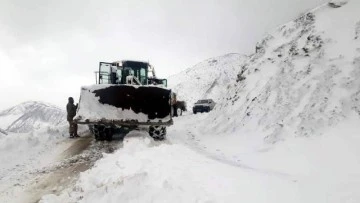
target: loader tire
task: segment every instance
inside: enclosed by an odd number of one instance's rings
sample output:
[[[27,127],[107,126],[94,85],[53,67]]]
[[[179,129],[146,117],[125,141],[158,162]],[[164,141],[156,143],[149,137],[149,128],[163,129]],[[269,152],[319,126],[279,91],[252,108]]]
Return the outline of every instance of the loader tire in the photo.
[[[112,141],[112,138],[114,133],[114,129],[112,128],[106,128],[105,133],[105,137],[104,135],[105,140],[110,141]]]
[[[106,128],[103,126],[98,126],[96,125],[92,127],[92,131],[94,135],[95,139],[95,140],[100,141],[105,141],[103,140],[111,141],[114,133],[114,130],[111,128]]]
[[[162,126],[150,126],[149,129],[149,135],[155,140],[156,140],[160,141],[165,139],[166,135],[166,127]]]
[[[103,134],[104,128],[103,126],[99,126],[95,125],[94,127],[93,125],[93,131],[92,129],[95,139],[95,140],[100,141],[104,140],[103,139]]]

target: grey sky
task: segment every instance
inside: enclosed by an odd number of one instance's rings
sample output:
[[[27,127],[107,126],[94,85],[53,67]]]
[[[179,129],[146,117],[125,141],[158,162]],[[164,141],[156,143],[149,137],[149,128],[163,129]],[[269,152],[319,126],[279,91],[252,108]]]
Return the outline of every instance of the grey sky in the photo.
[[[62,107],[66,104],[68,96],[73,96],[77,101],[81,85],[89,85],[95,82],[94,72],[98,67],[98,61],[113,61],[123,59],[137,59],[149,61],[154,65],[159,76],[164,77],[174,74],[208,58],[234,52],[248,54],[253,52],[256,41],[273,28],[294,18],[303,12],[327,1],[325,0],[200,0],[196,1],[180,0],[112,0],[106,1],[84,0],[71,1],[47,0],[22,1],[18,0],[0,0],[0,89],[2,97],[0,101],[0,110],[27,100],[37,100],[49,102]]]

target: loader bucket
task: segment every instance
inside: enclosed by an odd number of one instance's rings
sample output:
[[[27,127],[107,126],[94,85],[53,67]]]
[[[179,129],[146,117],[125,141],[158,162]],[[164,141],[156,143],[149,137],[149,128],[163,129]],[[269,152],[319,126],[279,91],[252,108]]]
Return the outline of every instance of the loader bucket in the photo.
[[[96,85],[86,87],[82,87],[78,109],[74,121],[79,124],[88,124],[112,126],[139,126],[143,125],[148,126],[152,125],[163,126],[170,125],[173,123],[171,115],[171,90],[164,88],[152,86],[113,85],[98,84]]]

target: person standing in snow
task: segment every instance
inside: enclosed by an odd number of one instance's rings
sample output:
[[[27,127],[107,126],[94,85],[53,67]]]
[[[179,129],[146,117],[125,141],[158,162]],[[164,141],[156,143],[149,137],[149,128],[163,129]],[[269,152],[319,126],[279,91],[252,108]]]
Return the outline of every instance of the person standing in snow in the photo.
[[[69,130],[70,138],[80,137],[79,136],[77,133],[77,125],[73,120],[76,114],[76,110],[78,105],[74,105],[74,99],[71,97],[68,98],[68,103],[66,107],[67,111],[67,120],[69,123]]]

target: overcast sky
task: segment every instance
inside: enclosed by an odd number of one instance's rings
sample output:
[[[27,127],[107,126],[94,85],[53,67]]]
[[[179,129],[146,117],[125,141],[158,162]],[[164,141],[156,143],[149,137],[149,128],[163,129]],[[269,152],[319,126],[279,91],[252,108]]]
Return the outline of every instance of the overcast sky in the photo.
[[[125,59],[136,59],[148,61],[156,68],[158,76],[165,77],[174,74],[208,58],[229,53],[240,53],[249,54],[253,52],[255,44],[266,32],[281,24],[289,21],[306,11],[318,5],[326,2],[326,0],[147,0],[74,0],[70,1],[48,0],[0,0],[0,89],[1,93],[0,110],[28,100],[37,100],[52,103],[63,108],[67,102],[67,97],[72,96],[78,100],[81,85],[89,85],[95,83],[94,71],[98,69],[98,61],[113,61]]]

